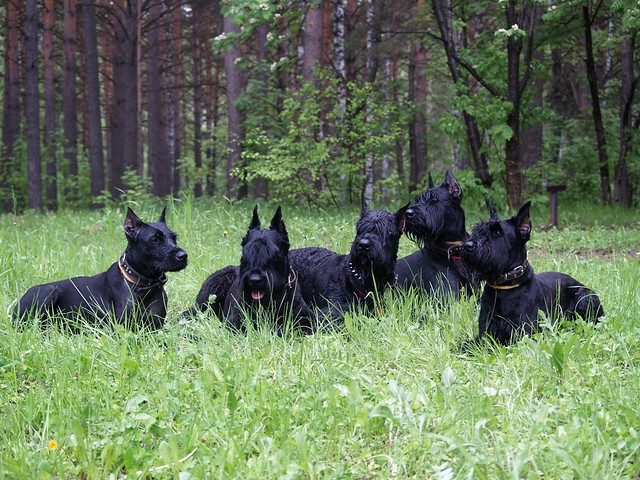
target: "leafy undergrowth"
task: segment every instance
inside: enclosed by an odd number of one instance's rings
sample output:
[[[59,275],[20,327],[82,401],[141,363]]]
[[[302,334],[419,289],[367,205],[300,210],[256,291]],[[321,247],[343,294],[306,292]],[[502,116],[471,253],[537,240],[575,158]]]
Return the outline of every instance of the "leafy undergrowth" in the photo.
[[[123,329],[88,331],[74,336],[32,327],[15,331],[9,317],[14,301],[32,284],[105,270],[124,249],[123,210],[0,217],[0,252],[4,260],[0,280],[0,473],[9,478],[357,478],[628,478],[640,475],[640,410],[636,407],[640,391],[640,319],[640,263],[626,252],[640,236],[640,226],[584,228],[582,224],[548,232],[533,231],[532,262],[536,271],[561,270],[576,277],[598,292],[608,313],[598,325],[581,322],[544,323],[541,332],[508,348],[485,346],[470,354],[460,354],[459,345],[476,331],[477,301],[473,297],[443,306],[419,293],[388,292],[381,310],[373,316],[349,315],[344,331],[307,336],[276,336],[267,330],[250,330],[246,336],[231,333],[214,318],[181,319],[180,312],[191,304],[204,278],[215,269],[240,260],[240,242],[250,218],[251,204],[230,206],[222,202],[197,205],[188,202],[171,204],[166,218],[190,256],[189,268],[169,275],[170,314],[163,331],[138,335]],[[341,214],[284,207],[284,214],[293,247],[320,245],[346,253],[352,238],[358,209]],[[160,208],[133,206],[142,219],[156,220]],[[267,205],[260,212],[268,221],[275,208]],[[410,242],[402,240],[403,253],[414,249]],[[596,255],[598,250],[613,252],[609,258]]]

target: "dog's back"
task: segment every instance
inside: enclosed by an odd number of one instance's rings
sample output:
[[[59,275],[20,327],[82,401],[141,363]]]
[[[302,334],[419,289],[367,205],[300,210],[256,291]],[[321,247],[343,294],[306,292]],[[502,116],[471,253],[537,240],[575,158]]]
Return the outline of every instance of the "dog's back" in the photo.
[[[540,309],[546,313],[552,313],[553,309],[560,305],[562,311],[561,313],[569,318],[574,318],[578,316],[586,320],[596,321],[605,314],[599,298],[597,294],[572,277],[566,274],[558,272],[545,272],[535,275],[542,301]]]

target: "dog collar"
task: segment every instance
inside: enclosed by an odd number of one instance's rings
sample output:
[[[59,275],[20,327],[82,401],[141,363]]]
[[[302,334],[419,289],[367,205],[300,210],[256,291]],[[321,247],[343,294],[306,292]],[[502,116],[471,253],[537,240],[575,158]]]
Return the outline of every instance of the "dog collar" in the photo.
[[[446,250],[447,250],[447,256],[448,260],[452,260],[459,261],[463,260],[462,256],[458,254],[462,249],[462,245],[464,244],[464,240],[460,241],[443,241],[444,245],[448,246]]]
[[[529,268],[529,264],[526,258],[523,263],[512,270],[501,275],[492,283],[494,284],[489,284],[490,287],[496,289],[501,290],[512,289],[521,286],[524,282],[517,283],[508,285],[503,285],[506,283],[521,278]]]
[[[359,289],[356,285],[356,279],[360,284],[364,285],[364,281],[361,275],[356,271],[351,262],[350,261],[348,265],[349,269],[349,274],[347,275],[347,279],[353,289],[355,294],[362,298],[367,298],[370,292],[365,292]]]
[[[297,274],[293,268],[290,268],[290,272],[288,278],[286,286],[290,289],[294,289],[297,279]]]
[[[126,252],[124,252],[122,256],[118,261],[118,266],[125,280],[140,290],[149,290],[155,287],[164,285],[167,281],[167,277],[165,273],[156,279],[151,279],[140,274],[126,262]]]

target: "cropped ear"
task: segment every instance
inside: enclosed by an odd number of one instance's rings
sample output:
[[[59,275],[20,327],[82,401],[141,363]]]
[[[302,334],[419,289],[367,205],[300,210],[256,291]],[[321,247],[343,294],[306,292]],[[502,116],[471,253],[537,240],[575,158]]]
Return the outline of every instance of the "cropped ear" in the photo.
[[[261,227],[261,223],[259,219],[258,212],[258,204],[256,204],[254,208],[251,222],[249,226],[249,230],[254,229],[258,229]]]
[[[158,223],[161,223],[166,225],[165,217],[166,213],[166,204],[163,208],[163,209],[158,220]]]
[[[367,202],[364,197],[364,193],[362,196],[361,211],[361,217],[365,215],[369,210],[369,208]]]
[[[445,178],[443,184],[447,188],[449,193],[453,196],[458,198],[462,198],[462,191],[460,186],[458,182],[450,171],[446,169]]]
[[[130,207],[127,207],[127,214],[125,218],[124,224],[124,228],[125,234],[127,238],[131,239],[135,238],[140,229],[145,223],[132,211]]]
[[[490,214],[490,219],[494,219],[497,220],[498,216],[494,205],[492,199],[490,199],[490,198],[486,200],[486,204]]]
[[[435,186],[431,173],[428,173],[428,189],[435,188]]]
[[[530,217],[530,210],[531,202],[529,201],[522,206],[514,218],[515,219],[516,227],[524,241],[528,241],[530,237],[531,229],[532,227]]]
[[[410,202],[405,205],[405,206],[401,208],[397,211],[395,213],[396,222],[399,230],[401,234],[404,232],[406,224],[406,212],[411,202]]]
[[[270,229],[276,231],[288,240],[288,235],[285,224],[282,218],[281,208],[279,205],[271,221],[270,225]]]

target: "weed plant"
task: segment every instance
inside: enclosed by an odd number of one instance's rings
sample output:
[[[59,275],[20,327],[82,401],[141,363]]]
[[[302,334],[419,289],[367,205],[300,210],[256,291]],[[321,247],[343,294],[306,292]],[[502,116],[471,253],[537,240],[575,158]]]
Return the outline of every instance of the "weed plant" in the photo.
[[[572,219],[559,230],[543,231],[535,226],[530,248],[535,270],[560,269],[583,281],[600,295],[608,315],[597,325],[581,322],[543,322],[542,332],[506,348],[485,346],[470,354],[461,354],[458,346],[476,332],[477,298],[471,297],[444,306],[418,292],[388,292],[375,316],[347,315],[345,330],[308,336],[276,336],[267,328],[250,329],[245,336],[232,333],[216,319],[202,316],[186,322],[179,314],[193,302],[203,280],[215,269],[240,261],[240,242],[250,218],[252,205],[222,201],[176,202],[168,207],[167,221],[189,254],[190,266],[168,277],[169,314],[166,326],[157,333],[133,333],[122,328],[90,330],[75,335],[28,326],[21,331],[12,326],[10,314],[16,300],[33,284],[104,271],[124,251],[124,207],[92,211],[0,216],[0,421],[0,474],[6,478],[219,478],[223,479],[524,478],[637,478],[640,473],[640,346],[640,262],[640,223],[637,218],[608,225],[606,215],[585,222],[581,211],[565,210],[561,218]],[[359,210],[319,211],[284,205],[283,212],[293,247],[322,246],[347,253]],[[162,206],[149,204],[133,206],[142,219],[155,220]],[[471,223],[487,216],[481,210],[467,214]],[[401,255],[416,248],[406,239],[402,240]],[[534,225],[544,225],[542,208],[533,217]],[[262,205],[262,211],[273,212],[274,205]]]

